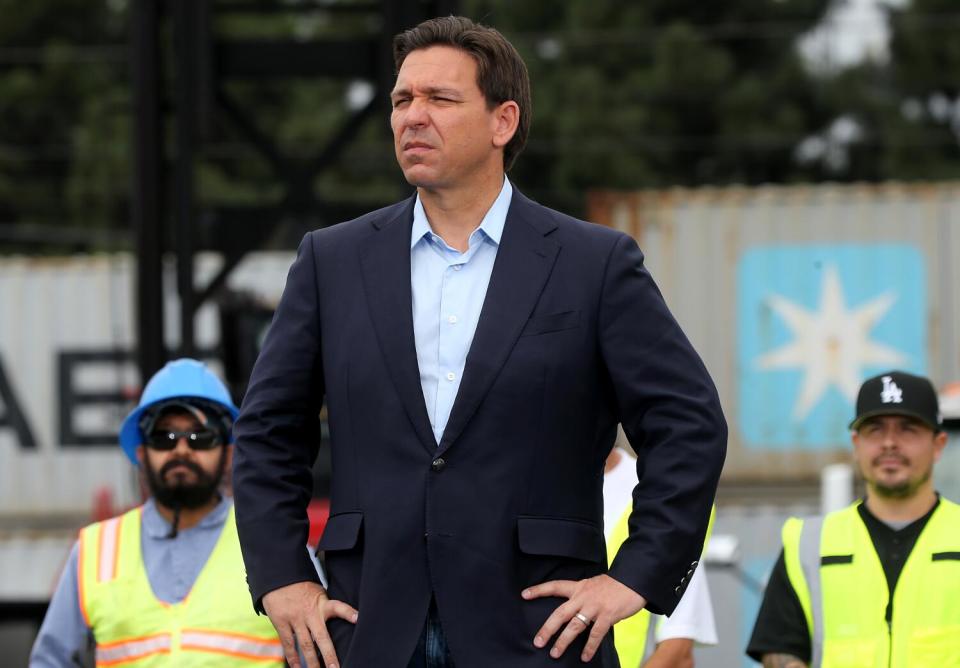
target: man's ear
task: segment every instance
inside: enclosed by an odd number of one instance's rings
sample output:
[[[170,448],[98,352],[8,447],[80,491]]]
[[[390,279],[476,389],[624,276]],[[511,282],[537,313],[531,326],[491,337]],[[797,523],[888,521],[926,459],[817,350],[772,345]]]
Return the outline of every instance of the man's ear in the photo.
[[[495,108],[493,113],[494,123],[493,143],[495,147],[501,148],[506,146],[513,137],[516,132],[519,125],[520,110],[518,104],[511,99],[502,103]]]
[[[138,445],[135,451],[135,455],[138,463],[141,469],[145,468],[144,467],[144,460],[146,456],[145,453],[145,449],[143,445]]]
[[[946,432],[942,430],[937,432],[934,438],[934,462],[938,462],[948,441],[948,436]]]

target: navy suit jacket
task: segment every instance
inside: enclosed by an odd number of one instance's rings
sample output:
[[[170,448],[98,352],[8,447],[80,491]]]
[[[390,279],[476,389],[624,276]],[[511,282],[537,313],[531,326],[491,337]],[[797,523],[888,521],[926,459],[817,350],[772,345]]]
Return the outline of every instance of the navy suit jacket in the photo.
[[[620,422],[639,456],[631,534],[611,563],[608,574],[646,597],[653,612],[671,613],[699,559],[726,447],[726,428],[714,385],[702,363],[666,307],[633,240],[620,232],[574,219],[534,203],[515,190],[457,399],[439,448],[431,430],[420,383],[412,321],[410,255],[413,198],[304,237],[253,373],[237,425],[234,482],[238,528],[253,599],[289,583],[317,579],[304,549],[308,528],[305,508],[311,493],[311,469],[319,440],[318,414],[325,399],[332,449],[331,515],[322,538],[330,595],[360,610],[356,626],[336,619],[328,623],[340,659],[347,668],[403,668],[413,651],[433,596],[457,668],[579,666],[585,633],[558,662],[533,646],[531,639],[561,599],[522,600],[523,588],[553,579],[582,579],[608,571],[602,524],[602,470]],[[617,665],[609,641],[591,665]]]

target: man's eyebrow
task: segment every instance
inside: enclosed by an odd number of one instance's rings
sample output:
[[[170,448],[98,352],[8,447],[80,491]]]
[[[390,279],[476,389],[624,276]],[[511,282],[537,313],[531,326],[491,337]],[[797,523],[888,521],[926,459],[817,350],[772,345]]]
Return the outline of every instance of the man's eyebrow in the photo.
[[[459,99],[463,97],[461,92],[454,88],[442,87],[425,87],[421,89],[423,93],[429,96],[441,95],[445,97],[449,97]],[[411,92],[409,88],[405,87],[401,87],[393,90],[390,94],[391,98],[410,96]]]
[[[458,98],[462,97],[461,92],[453,88],[439,87],[427,87],[422,90],[429,95],[441,95],[449,97],[454,97]]]

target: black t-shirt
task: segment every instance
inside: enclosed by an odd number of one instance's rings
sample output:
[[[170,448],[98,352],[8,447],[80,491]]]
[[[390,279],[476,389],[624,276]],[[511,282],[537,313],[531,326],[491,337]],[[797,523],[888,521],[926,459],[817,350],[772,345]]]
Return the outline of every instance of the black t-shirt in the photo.
[[[768,582],[754,628],[746,652],[754,660],[761,661],[764,654],[772,653],[793,655],[809,663],[811,658],[810,635],[801,604],[789,581],[782,549]],[[939,503],[939,496],[936,503],[926,515],[898,530],[892,528],[871,514],[862,502],[858,507],[859,514],[867,529],[883,568],[891,595],[886,613],[888,621],[891,615],[892,595],[902,569],[922,530]]]

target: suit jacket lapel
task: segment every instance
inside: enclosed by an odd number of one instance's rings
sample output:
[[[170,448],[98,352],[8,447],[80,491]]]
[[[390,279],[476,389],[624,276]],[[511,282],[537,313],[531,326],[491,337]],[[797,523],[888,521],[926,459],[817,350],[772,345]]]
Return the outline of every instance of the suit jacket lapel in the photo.
[[[437,446],[424,402],[417,357],[413,327],[410,252],[410,240],[414,198],[411,198],[396,216],[374,220],[373,224],[379,231],[371,237],[370,245],[361,258],[362,273],[369,310],[388,371],[407,414],[420,439],[431,454],[436,453]]]
[[[514,189],[506,222],[478,324],[467,358],[462,381],[440,444],[439,453],[445,451],[458,437],[475,412],[516,342],[536,303],[551,272],[560,246],[545,236],[557,226],[538,210],[537,206]]]

